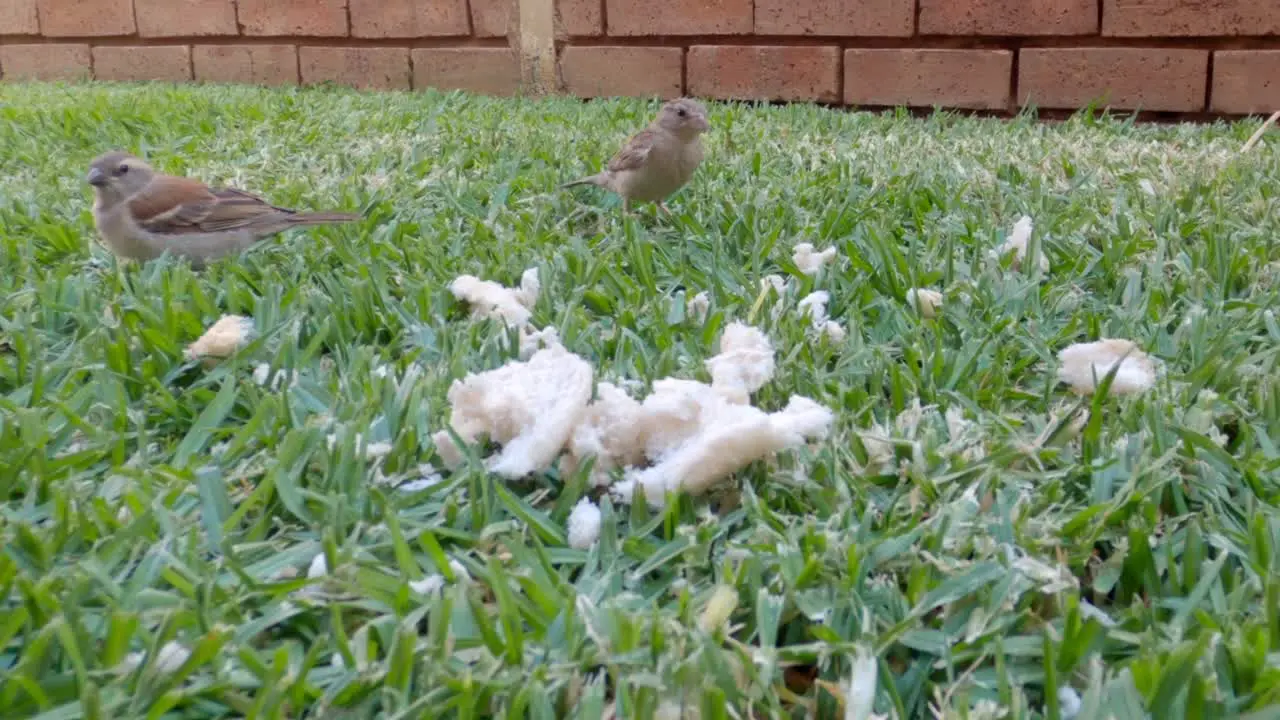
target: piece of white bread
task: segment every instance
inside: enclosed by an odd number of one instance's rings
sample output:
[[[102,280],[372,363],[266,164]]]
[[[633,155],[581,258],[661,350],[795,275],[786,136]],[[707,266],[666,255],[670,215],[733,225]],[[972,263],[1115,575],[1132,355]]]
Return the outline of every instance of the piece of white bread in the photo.
[[[591,398],[593,370],[589,363],[558,344],[538,351],[527,361],[513,361],[495,370],[467,376],[454,382],[448,393],[451,410],[450,425],[463,440],[470,443],[483,434],[502,446],[501,451],[486,462],[490,470],[511,480],[550,466],[570,438]],[[434,438],[443,460],[453,468],[461,459],[448,434],[442,431],[435,434]]]

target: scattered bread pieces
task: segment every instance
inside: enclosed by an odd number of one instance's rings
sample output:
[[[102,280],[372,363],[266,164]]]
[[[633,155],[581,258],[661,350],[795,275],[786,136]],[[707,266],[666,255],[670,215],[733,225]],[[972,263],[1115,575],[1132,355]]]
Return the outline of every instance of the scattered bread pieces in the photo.
[[[471,305],[473,314],[501,320],[512,326],[524,326],[529,320],[541,288],[537,268],[530,268],[523,273],[520,286],[516,288],[507,288],[496,282],[479,279],[470,275],[459,276],[450,285],[450,290],[455,297]]]
[[[448,393],[451,410],[450,424],[463,441],[470,443],[483,434],[502,446],[502,450],[486,462],[490,470],[509,479],[516,479],[549,466],[567,443],[591,398],[593,367],[582,358],[557,345],[537,352],[527,361],[512,361],[497,369],[455,380]],[[446,466],[456,467],[463,458],[447,432],[441,431],[432,436]]]
[[[720,341],[720,353],[707,360],[705,364],[712,377],[712,387],[734,403],[742,404],[748,402],[749,396],[772,378],[775,369],[773,348],[767,337],[758,329],[740,322],[733,322],[725,330]]]
[[[1100,383],[1118,362],[1119,368],[1110,387],[1110,393],[1119,395],[1140,393],[1154,386],[1156,369],[1154,362],[1131,341],[1122,339],[1103,339],[1095,342],[1074,344],[1059,352],[1058,378],[1071,386],[1077,394],[1092,394]]]
[[[1015,254],[1014,267],[1021,268],[1029,250],[1029,243],[1033,229],[1033,223],[1031,217],[1023,215],[1017,222],[1005,242],[995,250],[996,257],[1003,257],[1012,250]],[[1037,262],[1040,270],[1046,273],[1049,269],[1049,262],[1041,247],[1037,254]]]
[[[814,246],[806,242],[795,245],[793,251],[793,261],[799,270],[808,275],[815,275],[826,265],[833,261],[837,254],[836,248],[830,247],[820,252],[816,252]]]
[[[185,355],[188,360],[227,358],[251,342],[255,334],[255,327],[252,318],[236,315],[223,315],[216,323],[208,328],[204,334],[185,348]]]
[[[913,288],[907,291],[906,296],[909,305],[923,317],[927,319],[932,319],[936,317],[943,303],[943,295],[938,291],[920,288]]]

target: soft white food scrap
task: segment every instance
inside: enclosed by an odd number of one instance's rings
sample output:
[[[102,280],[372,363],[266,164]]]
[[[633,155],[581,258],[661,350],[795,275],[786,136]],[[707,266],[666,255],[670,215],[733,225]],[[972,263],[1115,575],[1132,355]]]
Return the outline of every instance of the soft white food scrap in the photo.
[[[827,318],[826,305],[829,301],[829,293],[825,291],[815,291],[801,300],[797,305],[802,314],[808,317],[815,331],[825,334],[833,342],[838,343],[843,341],[847,334],[843,326],[838,323]]]
[[[707,360],[705,364],[712,377],[712,387],[735,403],[746,403],[750,395],[771,379],[775,369],[772,345],[762,331],[739,322],[734,322],[728,326],[721,337],[719,354]]]
[[[997,257],[1003,257],[1007,252],[1015,251],[1015,265],[1019,267],[1026,257],[1033,228],[1032,219],[1028,216],[1023,216],[1018,220],[1006,241],[996,251]],[[1049,269],[1049,263],[1041,248],[1037,260],[1040,270],[1046,273]]]
[[[943,294],[932,289],[913,288],[907,291],[906,297],[908,304],[919,312],[921,316],[927,319],[935,318],[943,302]]]
[[[1059,687],[1057,694],[1059,705],[1060,715],[1066,720],[1073,718],[1079,714],[1083,704],[1081,697],[1072,687],[1063,685]]]
[[[364,445],[364,453],[366,460],[372,461],[376,461],[380,460],[390,453],[394,448],[393,443],[382,441],[384,442],[369,442]],[[337,433],[329,433],[326,438],[327,447],[331,452],[337,447],[339,436]],[[357,448],[364,442],[364,438],[362,434],[356,433],[354,443]]]
[[[511,479],[548,467],[568,441],[591,397],[593,369],[585,360],[559,345],[536,352],[528,361],[513,361],[497,369],[478,374],[470,373],[463,379],[454,381],[448,393],[451,410],[450,424],[463,441],[470,443],[483,434],[504,447],[499,453],[488,460],[489,470]],[[446,432],[434,437],[443,460],[452,467],[451,460],[460,460],[461,456]]]
[[[747,404],[735,403],[707,385],[685,380],[666,379],[654,383],[654,392],[642,406],[644,413],[638,430],[647,436],[646,455],[655,464],[644,469],[628,468],[624,481],[614,486],[613,491],[620,501],[630,503],[635,486],[640,485],[650,506],[661,507],[666,492],[681,490],[694,495],[700,494],[742,467],[780,451],[802,445],[807,439],[824,437],[834,417],[829,410],[806,398],[793,397],[785,409],[771,415]]]
[[[644,460],[645,439],[640,429],[641,405],[625,391],[612,383],[600,382],[597,388],[597,397],[587,408],[581,420],[574,429],[569,441],[565,469],[571,473],[589,457],[595,457],[592,473],[593,483],[598,486],[608,484],[610,469],[639,464]]]
[[[419,594],[428,595],[433,593],[442,589],[445,583],[445,579],[442,574],[433,573],[419,580],[409,582],[408,585],[411,590]]]
[[[599,508],[588,497],[583,497],[573,508],[567,520],[568,540],[571,547],[577,549],[587,549],[599,539],[602,520],[602,514]]]
[[[762,292],[770,289],[774,290],[780,296],[785,293],[786,287],[786,281],[781,275],[771,274],[763,278],[760,283]]]
[[[223,358],[228,357],[249,343],[255,335],[254,321],[250,318],[237,315],[223,315],[215,324],[208,328],[204,334],[186,348],[185,355],[189,361],[203,358]]]
[[[403,492],[415,492],[429,488],[444,481],[442,475],[429,463],[418,464],[417,471],[418,477],[400,485],[396,489]]]
[[[156,671],[162,674],[171,674],[181,668],[189,658],[191,653],[185,646],[175,641],[170,641],[161,647],[157,652],[154,666]],[[144,658],[144,652],[134,652],[129,654],[121,661],[120,669],[124,671],[131,671],[140,666]]]
[[[526,326],[522,326],[519,331],[519,359],[527,360],[540,349],[561,345],[557,329],[553,325],[540,330],[536,330]]]
[[[722,626],[731,617],[739,602],[739,595],[733,586],[725,584],[719,584],[714,590],[699,618],[699,626],[706,632],[713,632]]]
[[[538,269],[534,267],[525,270],[522,274],[519,288],[515,291],[515,295],[520,304],[527,308],[532,309],[536,302],[541,290],[541,286]]]
[[[531,310],[541,289],[536,267],[525,271],[519,288],[507,288],[496,282],[479,279],[470,275],[459,276],[450,284],[450,290],[455,297],[466,302],[471,306],[473,314],[502,320],[511,325],[520,326],[528,322],[531,316]]]
[[[1110,389],[1113,394],[1132,394],[1147,390],[1153,386],[1155,381],[1155,365],[1151,358],[1130,341],[1122,339],[1103,339],[1095,342],[1074,344],[1059,352],[1058,379],[1068,384],[1079,394],[1092,394],[1096,389],[1096,382],[1101,381],[1119,362],[1119,366]]]
[[[837,253],[836,248],[830,247],[820,252],[816,252],[813,244],[805,242],[795,245],[793,251],[793,262],[800,271],[808,275],[813,275],[819,272],[823,267],[834,259]]]
[[[456,444],[448,432],[443,430],[432,434],[432,440],[444,466],[449,470],[455,470],[462,465],[464,458],[464,453]]]
[[[298,381],[297,372],[280,369],[273,372],[271,366],[266,363],[259,363],[254,369],[252,377],[255,384],[276,391],[286,384],[290,387],[296,386]]]
[[[319,552],[313,559],[308,568],[307,577],[313,579],[324,576],[328,574],[328,570],[326,558],[323,552]]]
[[[802,314],[808,317],[815,327],[820,326],[826,322],[827,314],[826,306],[830,298],[829,293],[825,291],[815,291],[799,301],[798,308]]]
[[[871,720],[877,688],[878,665],[876,658],[865,646],[859,644],[854,660],[848,689],[845,701],[845,720]]]
[[[689,315],[699,322],[704,322],[710,310],[710,298],[706,290],[698,293],[689,301],[687,306]]]
[[[420,579],[408,583],[410,590],[423,595],[429,595],[442,589],[447,581],[443,574],[437,573],[432,573]],[[449,559],[450,570],[455,574],[457,580],[463,581],[471,579],[469,573],[457,559]]]

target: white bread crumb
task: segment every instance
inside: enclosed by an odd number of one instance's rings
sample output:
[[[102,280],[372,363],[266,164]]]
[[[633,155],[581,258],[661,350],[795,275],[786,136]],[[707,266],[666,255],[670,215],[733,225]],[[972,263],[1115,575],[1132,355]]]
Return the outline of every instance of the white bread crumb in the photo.
[[[816,291],[801,299],[797,306],[801,313],[810,320],[813,330],[819,333],[824,334],[834,343],[841,343],[847,335],[844,327],[837,322],[828,320],[826,306],[830,297],[827,291]]]
[[[527,360],[540,349],[555,347],[561,344],[557,329],[553,326],[549,326],[538,331],[527,326],[522,326],[519,331],[519,359]]]
[[[185,355],[188,360],[194,360],[202,358],[223,358],[228,357],[249,343],[255,335],[254,321],[250,318],[237,315],[223,315],[216,323],[208,328],[204,334],[185,348]]]
[[[587,549],[599,539],[602,519],[602,514],[599,508],[587,497],[583,497],[573,508],[567,521],[568,540],[571,547],[577,549]]]
[[[836,248],[830,247],[821,252],[816,252],[813,244],[805,242],[795,245],[793,251],[793,261],[799,270],[808,275],[815,275],[827,264],[835,258],[837,253]]]
[[[531,311],[541,289],[536,268],[529,268],[522,276],[520,288],[507,288],[496,282],[479,279],[471,275],[463,275],[456,278],[450,285],[450,290],[455,297],[466,302],[471,306],[473,314],[503,320],[509,325],[522,326],[528,322],[531,316]]]
[[[920,288],[911,288],[906,294],[907,303],[922,316],[927,319],[935,318],[943,302],[943,295],[938,291]]]
[[[829,410],[806,398],[794,397],[783,411],[770,415],[750,405],[734,403],[710,386],[687,380],[667,379],[654,383],[654,392],[642,406],[646,411],[637,430],[649,436],[645,453],[655,464],[645,469],[629,468],[624,481],[614,486],[613,491],[621,502],[630,502],[634,488],[639,484],[650,506],[662,507],[665,492],[681,490],[696,496],[746,465],[782,450],[803,444],[807,438],[825,436],[833,417]]]
[[[589,457],[595,457],[592,473],[592,481],[597,486],[608,485],[610,469],[642,463],[644,454],[644,441],[639,428],[641,405],[622,389],[612,383],[602,382],[597,386],[597,399],[588,406],[581,420],[574,429],[568,445],[568,455],[565,459],[565,469],[572,472]]]
[[[689,301],[687,306],[689,315],[697,321],[701,322],[705,321],[710,309],[710,299],[709,295],[705,290],[697,294]]]
[[[469,373],[464,379],[454,381],[448,393],[451,410],[450,425],[467,444],[483,434],[504,447],[487,461],[490,470],[511,480],[549,466],[568,441],[591,397],[593,369],[585,360],[559,345],[536,352],[528,361],[514,361],[494,370],[478,374]],[[447,466],[455,467],[462,457],[445,432],[439,432],[434,436],[440,456]]]
[[[1155,366],[1151,358],[1130,341],[1121,339],[1103,339],[1096,342],[1074,344],[1059,352],[1058,379],[1068,384],[1079,394],[1092,394],[1096,389],[1094,373],[1101,382],[1116,364],[1120,364],[1110,389],[1112,394],[1132,394],[1146,390],[1153,386],[1155,381]]]
[[[784,294],[786,289],[786,281],[781,275],[771,274],[763,278],[760,283],[762,292],[772,289],[780,296]]]
[[[748,402],[749,396],[772,378],[775,368],[772,345],[762,331],[739,322],[733,322],[725,330],[720,341],[720,353],[707,360],[705,364],[712,377],[712,387],[734,403],[743,404]]]
[[[996,257],[1002,257],[1010,251],[1015,251],[1014,267],[1020,267],[1025,260],[1029,249],[1029,242],[1033,229],[1033,223],[1030,217],[1024,215],[1018,220],[1007,239],[996,251]],[[1038,252],[1038,264],[1041,271],[1046,273],[1049,269],[1049,262],[1042,249]]]

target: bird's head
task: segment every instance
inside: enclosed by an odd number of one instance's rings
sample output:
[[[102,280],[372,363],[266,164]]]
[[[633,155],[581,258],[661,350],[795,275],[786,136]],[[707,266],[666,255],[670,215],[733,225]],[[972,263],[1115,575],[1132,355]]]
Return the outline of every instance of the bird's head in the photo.
[[[664,103],[658,114],[657,124],[664,129],[677,134],[686,139],[690,139],[708,130],[709,126],[706,109],[700,102],[691,98],[680,98]]]
[[[122,151],[112,151],[100,155],[91,162],[85,179],[94,189],[99,198],[104,201],[121,201],[133,195],[147,185],[155,175],[154,170],[146,163],[140,159]]]

